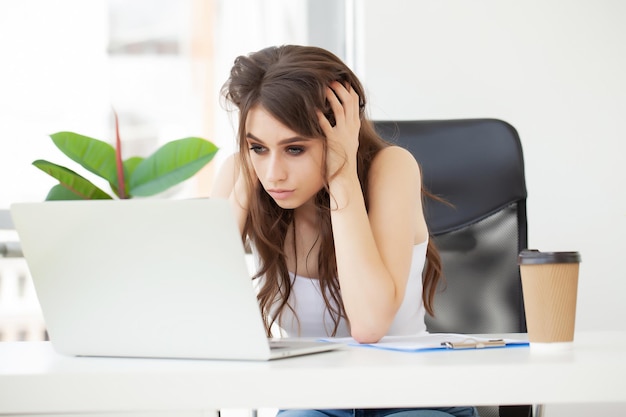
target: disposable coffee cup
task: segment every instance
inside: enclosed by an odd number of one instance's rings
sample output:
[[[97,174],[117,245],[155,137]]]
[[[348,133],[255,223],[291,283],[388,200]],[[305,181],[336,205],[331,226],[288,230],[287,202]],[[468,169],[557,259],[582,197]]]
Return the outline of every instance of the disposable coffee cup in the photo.
[[[525,250],[519,253],[518,262],[520,269],[528,336],[531,348],[557,349],[571,346],[574,339],[576,309],[580,256],[579,252],[541,252],[537,250]]]

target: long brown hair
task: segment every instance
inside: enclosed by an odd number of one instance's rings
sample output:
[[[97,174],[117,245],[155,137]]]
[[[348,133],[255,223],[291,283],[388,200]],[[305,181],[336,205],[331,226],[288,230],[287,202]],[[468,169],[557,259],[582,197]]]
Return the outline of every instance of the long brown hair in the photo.
[[[368,173],[373,159],[380,150],[390,145],[377,134],[371,121],[365,117],[366,98],[363,87],[353,72],[335,55],[321,48],[304,46],[287,45],[277,47],[270,47],[249,55],[236,58],[229,77],[222,90],[222,95],[239,109],[238,139],[240,164],[250,187],[256,194],[249,197],[249,209],[242,238],[248,238],[257,251],[260,259],[260,267],[253,278],[265,277],[258,296],[268,336],[272,325],[284,308],[293,309],[288,303],[292,285],[285,256],[285,241],[290,228],[295,229],[293,210],[280,208],[258,183],[256,176],[249,168],[249,153],[246,138],[246,121],[250,110],[257,106],[261,106],[284,125],[305,137],[325,137],[315,114],[319,108],[334,125],[334,115],[326,98],[326,89],[334,80],[352,86],[360,98],[361,125],[357,158],[357,170],[366,205],[368,201]],[[327,188],[322,188],[315,197],[320,235],[320,248],[318,260],[319,281],[323,297],[334,323],[333,335],[335,335],[341,318],[347,319],[342,303],[337,276],[337,268],[330,216],[330,198]],[[426,267],[423,276],[423,302],[429,314],[433,315],[433,301],[438,281],[441,275],[441,262],[433,241],[429,239]]]

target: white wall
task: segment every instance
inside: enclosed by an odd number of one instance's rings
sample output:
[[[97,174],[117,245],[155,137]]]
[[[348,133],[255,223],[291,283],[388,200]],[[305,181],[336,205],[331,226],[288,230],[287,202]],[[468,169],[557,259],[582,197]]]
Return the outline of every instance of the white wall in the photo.
[[[542,250],[579,250],[582,256],[577,323],[577,330],[626,328],[626,304],[622,301],[626,290],[626,269],[623,265],[624,240],[626,233],[626,205],[624,167],[626,99],[626,3],[618,0],[577,1],[490,1],[440,0],[434,1],[366,0],[357,2],[357,70],[368,89],[373,118],[382,119],[411,119],[493,117],[504,119],[516,127],[521,137],[525,155],[528,193],[529,245]]]
[[[580,273],[577,330],[616,329],[626,330],[626,269],[623,262],[626,231],[625,163],[626,71],[626,3],[619,0],[573,1],[453,0],[413,1],[391,0],[356,0],[356,69],[368,89],[373,119],[418,119],[492,117],[504,119],[516,127],[521,137],[525,155],[528,193],[529,245],[542,250],[579,250],[583,260]],[[548,406],[548,416],[603,415],[594,407]],[[624,406],[601,408],[613,415],[625,415]]]

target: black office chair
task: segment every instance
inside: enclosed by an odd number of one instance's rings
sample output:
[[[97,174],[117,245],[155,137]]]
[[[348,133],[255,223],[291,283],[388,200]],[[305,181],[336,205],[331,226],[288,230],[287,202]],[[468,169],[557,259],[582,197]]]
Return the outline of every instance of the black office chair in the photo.
[[[493,119],[469,119],[465,120],[403,121],[376,121],[375,128],[382,137],[408,149],[421,165],[424,188],[446,202],[426,198],[424,205],[427,224],[441,255],[445,282],[441,282],[434,303],[435,317],[427,316],[426,323],[430,332],[476,333],[510,333],[527,332],[517,257],[519,251],[527,247],[526,191],[523,156],[519,137],[515,129],[508,123]],[[532,416],[532,406],[525,406],[478,407],[481,417],[500,416]]]

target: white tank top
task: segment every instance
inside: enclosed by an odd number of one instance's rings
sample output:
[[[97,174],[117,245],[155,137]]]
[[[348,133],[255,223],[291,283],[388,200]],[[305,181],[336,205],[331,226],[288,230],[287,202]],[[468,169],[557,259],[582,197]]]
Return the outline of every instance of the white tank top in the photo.
[[[294,311],[285,306],[278,321],[281,328],[272,328],[274,337],[324,337],[331,336],[334,325],[331,317],[325,306],[318,280],[294,275],[292,273],[292,291],[289,302]],[[427,241],[413,247],[412,261],[404,299],[389,330],[387,335],[412,335],[425,332],[426,328],[424,319],[425,311],[422,299],[422,274],[426,257]],[[339,324],[336,335],[338,337],[349,337],[350,333],[346,322],[343,318]]]

